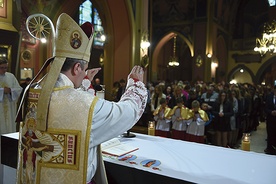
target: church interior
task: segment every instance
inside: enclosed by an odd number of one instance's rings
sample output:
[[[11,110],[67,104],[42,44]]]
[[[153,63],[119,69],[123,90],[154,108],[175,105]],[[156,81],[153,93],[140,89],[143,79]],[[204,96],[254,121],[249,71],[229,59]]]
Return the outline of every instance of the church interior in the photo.
[[[185,1],[150,0],[142,1],[128,1],[124,0],[108,1],[91,0],[91,5],[92,19],[97,18],[99,26],[95,26],[96,33],[91,59],[91,67],[102,67],[102,71],[98,75],[107,90],[106,98],[110,100],[110,93],[114,81],[118,81],[126,76],[133,65],[140,64],[146,60],[149,64],[147,68],[147,81],[170,81],[179,80],[193,82],[199,81],[214,82],[230,82],[247,83],[259,85],[274,85],[275,79],[275,51],[261,51],[263,47],[269,47],[268,43],[264,45],[265,40],[262,40],[262,34],[266,31],[271,31],[275,33],[275,6],[270,6],[269,1],[256,0],[228,1],[209,0]],[[80,9],[85,1],[46,0],[39,1],[21,0],[15,1],[3,0],[0,12],[1,36],[0,41],[1,51],[9,60],[9,70],[22,82],[26,76],[32,77],[36,75],[46,59],[52,56],[51,45],[52,33],[50,29],[54,29],[57,17],[64,12],[73,17],[76,21],[80,21]],[[44,32],[40,32],[48,41],[44,43],[29,34],[28,29],[35,30],[26,26],[26,20],[32,21],[30,16],[37,14],[33,19],[49,20],[53,25]],[[104,42],[97,44],[98,37],[103,35],[106,37]],[[177,59],[178,66],[169,65],[172,58]],[[146,41],[151,45],[142,48],[140,43]],[[265,30],[266,24],[270,26],[270,30]],[[256,46],[260,51],[253,51]],[[44,17],[39,17],[41,13]]]
[[[96,76],[104,88],[104,99],[113,100],[112,91],[114,83],[126,78],[134,65],[140,65],[145,66],[145,83],[151,83],[156,84],[161,82],[172,83],[179,81],[190,84],[209,83],[246,84],[254,86],[276,86],[276,0],[157,0],[35,0],[0,0],[0,57],[5,57],[9,61],[8,71],[14,74],[18,81],[22,83],[28,78],[34,78],[39,72],[45,61],[54,55],[53,50],[53,40],[57,19],[61,13],[66,13],[81,25],[86,21],[91,21],[94,25],[94,42],[92,47],[89,68],[102,68]],[[254,152],[263,153],[266,145],[266,133],[264,120],[256,132],[252,133],[252,139],[257,141],[251,145]],[[147,122],[143,122],[132,128],[135,133],[147,134]],[[37,76],[38,81],[47,71]],[[174,183],[182,183],[181,179]],[[205,180],[198,180],[200,184]],[[168,182],[172,181],[162,178]],[[156,179],[160,182],[160,178]]]

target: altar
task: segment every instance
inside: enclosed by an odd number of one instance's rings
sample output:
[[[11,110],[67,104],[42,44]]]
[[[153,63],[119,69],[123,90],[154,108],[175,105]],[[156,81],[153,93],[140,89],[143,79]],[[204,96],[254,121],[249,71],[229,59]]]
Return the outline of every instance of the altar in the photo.
[[[253,152],[249,152],[195,143],[165,138],[140,134],[136,133],[136,138],[128,138],[120,137],[121,143],[130,144],[140,149],[120,157],[116,157],[108,155],[103,155],[105,163],[106,170],[110,178],[110,183],[127,184],[137,183],[150,184],[175,183],[173,184],[192,183],[198,183],[211,184],[216,183],[231,184],[235,183],[244,184],[270,184],[275,183],[276,179],[275,171],[276,165],[276,157],[271,155],[267,155]],[[14,178],[16,173],[17,142],[18,136],[17,132],[12,134],[6,134],[1,136],[1,150],[2,164],[5,165],[4,172],[10,172],[5,177]]]

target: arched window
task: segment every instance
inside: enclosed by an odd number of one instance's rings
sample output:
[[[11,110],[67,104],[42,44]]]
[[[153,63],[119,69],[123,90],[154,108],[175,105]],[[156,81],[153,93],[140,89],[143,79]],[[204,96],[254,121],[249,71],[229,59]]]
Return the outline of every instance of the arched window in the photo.
[[[90,0],[86,0],[85,2],[80,5],[79,10],[79,25],[81,25],[86,22],[89,21],[87,22],[92,22],[92,2],[91,4]]]
[[[101,47],[103,46],[105,41],[104,34],[104,30],[102,26],[102,22],[99,16],[97,9],[93,7],[92,2],[89,0],[87,0],[81,4],[79,8],[79,23],[80,25],[88,21],[89,22],[93,23],[94,27],[94,37],[93,46],[96,47]]]

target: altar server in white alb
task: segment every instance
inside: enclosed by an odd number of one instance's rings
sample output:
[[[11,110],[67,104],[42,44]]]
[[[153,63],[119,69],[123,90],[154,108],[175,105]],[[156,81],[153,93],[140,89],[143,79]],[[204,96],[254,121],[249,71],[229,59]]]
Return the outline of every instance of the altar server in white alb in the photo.
[[[204,143],[204,139],[205,123],[208,122],[209,119],[207,113],[203,110],[200,109],[200,103],[196,100],[195,99],[192,103],[192,109],[189,110],[187,123],[186,140],[188,141],[200,143]]]
[[[92,24],[87,22],[80,26],[69,16],[63,13],[59,17],[57,21],[55,44],[55,54],[52,60],[50,69],[47,75],[42,82],[31,88],[28,97],[28,104],[29,110],[24,120],[25,124],[22,129],[22,145],[20,150],[21,156],[25,152],[33,151],[36,156],[33,166],[33,168],[27,167],[28,160],[21,157],[21,167],[17,179],[20,183],[30,180],[35,183],[82,184],[90,183],[105,184],[107,183],[101,152],[100,144],[123,133],[128,130],[140,119],[146,105],[147,97],[147,91],[143,82],[144,69],[139,66],[134,66],[127,78],[127,83],[126,90],[119,102],[112,102],[99,98],[87,91],[81,85],[88,68],[88,63],[90,59],[93,30]],[[36,149],[43,153],[38,155]],[[36,139],[36,143],[32,142],[31,139]],[[29,135],[30,133],[34,138]]]
[[[161,98],[159,102],[160,104],[158,108],[153,112],[154,118],[155,121],[157,122],[156,127],[155,135],[157,136],[166,137],[170,137],[170,130],[171,124],[170,126],[171,119],[169,116],[169,114],[171,110],[167,105],[166,99],[165,98]]]
[[[170,114],[169,117],[171,117],[172,123],[172,137],[173,139],[186,140],[186,132],[187,126],[186,122],[189,109],[188,108],[184,106],[184,102],[182,97],[180,97],[176,99],[176,106],[171,110],[169,114]]]
[[[15,132],[16,130],[16,126],[15,119],[17,108],[17,102],[20,96],[22,89],[22,88],[19,84],[16,78],[12,73],[8,72],[7,73],[8,67],[8,62],[6,58],[0,58],[0,133],[2,134]]]

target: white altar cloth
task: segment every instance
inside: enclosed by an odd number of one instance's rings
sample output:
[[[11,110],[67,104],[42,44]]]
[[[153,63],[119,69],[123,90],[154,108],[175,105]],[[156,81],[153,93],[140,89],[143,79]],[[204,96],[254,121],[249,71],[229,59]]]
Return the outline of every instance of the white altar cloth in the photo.
[[[276,180],[276,176],[275,172],[276,166],[276,156],[238,150],[183,141],[146,135],[135,133],[136,137],[134,138],[120,138],[122,143],[130,144],[140,149],[123,156],[118,158],[104,155],[104,161],[107,162],[141,170],[185,181],[196,183],[212,184],[216,183],[231,184],[274,184]],[[1,135],[18,140],[18,133]],[[10,176],[8,173],[5,177],[14,179],[17,170],[13,170]],[[118,160],[125,156],[129,156],[129,158],[123,161]],[[145,167],[144,165],[151,161],[155,162]]]
[[[178,179],[197,183],[212,184],[216,183],[231,184],[235,183],[244,184],[261,184],[270,184],[275,183],[276,179],[275,168],[276,170],[276,157],[274,156],[251,152],[201,144],[165,138],[140,134],[136,134],[136,138],[121,138],[121,142],[126,142],[134,146],[139,147],[139,150],[133,152],[127,155],[133,155],[133,157],[126,161],[120,161],[113,157],[108,157],[104,156],[104,160],[109,162],[126,166],[166,176]],[[149,161],[154,159],[159,166],[144,167],[145,160]]]

